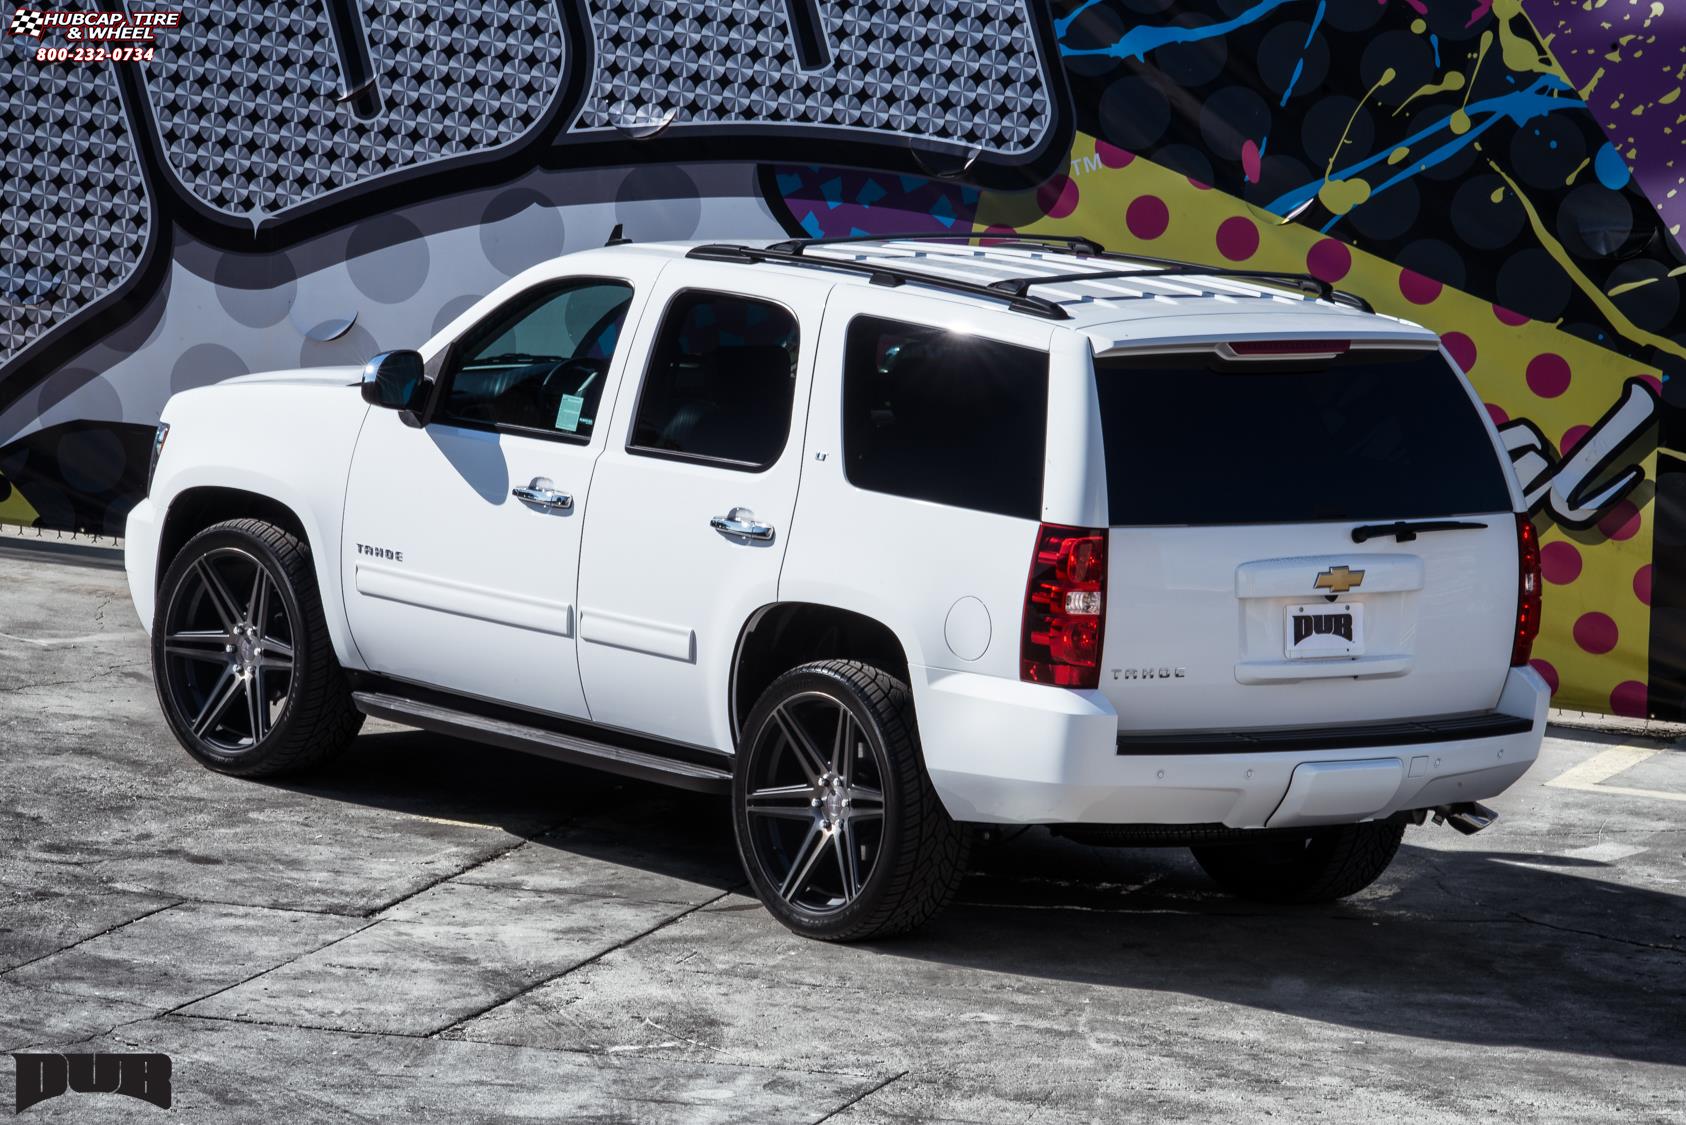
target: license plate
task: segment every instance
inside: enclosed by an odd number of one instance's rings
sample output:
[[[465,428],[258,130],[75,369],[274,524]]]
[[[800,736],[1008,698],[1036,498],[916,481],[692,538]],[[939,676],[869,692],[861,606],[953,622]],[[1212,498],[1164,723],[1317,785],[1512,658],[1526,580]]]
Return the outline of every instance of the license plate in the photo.
[[[1318,658],[1358,656],[1364,654],[1363,606],[1355,603],[1321,603],[1287,606],[1285,625],[1285,651],[1288,658]]]

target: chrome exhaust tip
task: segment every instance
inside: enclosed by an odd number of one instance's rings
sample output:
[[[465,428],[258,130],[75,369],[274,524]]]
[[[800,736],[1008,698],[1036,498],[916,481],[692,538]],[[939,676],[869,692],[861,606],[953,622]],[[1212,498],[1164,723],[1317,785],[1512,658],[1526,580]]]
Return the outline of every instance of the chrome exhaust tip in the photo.
[[[1472,835],[1488,827],[1498,819],[1499,813],[1477,802],[1465,802],[1457,804],[1440,806],[1433,809],[1433,818],[1435,825],[1448,823],[1456,830],[1465,835]]]

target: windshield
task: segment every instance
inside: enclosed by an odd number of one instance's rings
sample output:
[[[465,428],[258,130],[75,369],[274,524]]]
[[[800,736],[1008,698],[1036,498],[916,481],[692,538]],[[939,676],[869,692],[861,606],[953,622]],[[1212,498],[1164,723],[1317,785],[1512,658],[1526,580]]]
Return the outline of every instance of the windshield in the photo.
[[[1481,416],[1455,371],[1434,351],[1352,351],[1331,361],[1222,362],[1214,355],[1098,358],[1095,365],[1107,464],[1110,522],[1116,526],[1413,519],[1510,510],[1511,498],[1501,462]]]

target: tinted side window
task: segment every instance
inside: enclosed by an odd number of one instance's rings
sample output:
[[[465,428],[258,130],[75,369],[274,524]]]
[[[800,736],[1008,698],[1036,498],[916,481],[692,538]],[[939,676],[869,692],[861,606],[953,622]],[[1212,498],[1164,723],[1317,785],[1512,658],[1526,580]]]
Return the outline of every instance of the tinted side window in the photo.
[[[439,413],[441,421],[513,427],[589,439],[608,370],[633,292],[630,286],[619,282],[595,281],[544,289],[521,300],[471,331],[451,372]]]
[[[858,317],[849,326],[843,388],[844,459],[847,478],[857,487],[954,506],[1034,519],[1040,518],[1045,450],[1048,356],[1036,350],[878,318]]]
[[[1475,406],[1457,375],[1436,351],[1354,351],[1330,363],[1220,363],[1211,356],[1102,358],[1095,365],[1105,447],[1111,525],[1191,525],[1415,519],[1507,511],[1512,504],[1502,462]]]
[[[769,302],[725,294],[694,291],[679,294],[665,312],[643,387],[628,447],[633,452],[708,460],[735,468],[759,470],[777,461],[789,434],[798,343],[798,322],[789,310]]]

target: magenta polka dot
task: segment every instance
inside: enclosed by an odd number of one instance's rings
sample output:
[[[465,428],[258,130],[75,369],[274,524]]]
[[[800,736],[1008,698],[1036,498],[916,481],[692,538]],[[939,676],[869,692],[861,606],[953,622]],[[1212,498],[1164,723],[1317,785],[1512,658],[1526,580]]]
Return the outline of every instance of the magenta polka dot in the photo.
[[[1204,191],[1211,190],[1211,185],[1210,185],[1192,177],[1188,177],[1188,183],[1198,190]]]
[[[1554,666],[1542,659],[1530,659],[1529,664],[1546,682],[1552,694],[1557,693],[1559,686],[1559,676]]]
[[[1155,196],[1144,195],[1136,198],[1128,206],[1125,217],[1127,226],[1131,234],[1140,239],[1147,240],[1156,239],[1166,231],[1169,221],[1169,209],[1163,200]]]
[[[1637,718],[1648,718],[1648,694],[1646,684],[1636,681],[1625,681],[1611,690],[1610,699],[1612,712],[1618,715]]]
[[[1075,180],[1065,174],[1056,174],[1037,188],[1037,203],[1043,213],[1052,218],[1064,218],[1073,212],[1078,204],[1079,190]]]
[[[1568,455],[1590,431],[1590,427],[1584,424],[1570,427],[1563,435],[1559,444],[1559,450],[1562,455]]]
[[[1261,182],[1261,154],[1257,143],[1249,138],[1243,142],[1240,153],[1244,174],[1248,182],[1255,183]]]
[[[1566,391],[1570,383],[1571,373],[1569,365],[1564,358],[1554,353],[1547,352],[1535,356],[1526,366],[1525,377],[1528,385],[1533,392],[1543,398],[1554,398]]]
[[[1503,426],[1510,419],[1507,413],[1503,408],[1491,403],[1484,403],[1485,407],[1495,426]]]
[[[1494,304],[1492,310],[1495,316],[1501,323],[1511,326],[1517,326],[1527,323],[1529,319],[1527,316],[1517,313],[1502,306]]]
[[[1662,393],[1663,380],[1657,375],[1649,373],[1642,373],[1637,377],[1648,385],[1654,393],[1660,397]]]
[[[1541,551],[1541,565],[1542,573],[1546,581],[1559,585],[1566,585],[1578,578],[1582,570],[1583,563],[1579,552],[1572,543],[1557,541],[1545,545]]]
[[[1235,216],[1225,220],[1218,228],[1216,234],[1216,247],[1227,260],[1240,261],[1248,259],[1259,249],[1260,237],[1256,225],[1247,217]]]
[[[1442,335],[1441,341],[1459,368],[1466,373],[1470,372],[1476,364],[1478,354],[1476,346],[1470,337],[1460,332],[1450,332]]]
[[[1641,516],[1638,507],[1630,501],[1624,500],[1614,505],[1608,513],[1598,521],[1597,526],[1600,532],[1612,540],[1627,540],[1637,534],[1640,528]]]
[[[1308,251],[1306,260],[1308,271],[1315,277],[1328,282],[1336,282],[1346,276],[1351,267],[1351,252],[1345,244],[1334,238],[1323,238]]]
[[[1609,652],[1616,646],[1619,636],[1616,624],[1612,618],[1603,613],[1594,611],[1583,614],[1575,621],[1572,632],[1576,644],[1588,653],[1601,654]]]
[[[1405,268],[1400,274],[1399,287],[1403,296],[1414,304],[1422,305],[1430,303],[1438,298],[1443,287],[1441,282]]]
[[[1016,237],[1017,233],[1015,228],[999,224],[993,224],[985,229],[980,238],[980,245],[991,245],[1000,239],[1010,239]]]
[[[1126,150],[1103,141],[1096,140],[1095,151],[1102,164],[1109,169],[1116,169],[1125,167],[1133,161],[1134,154]]]
[[[1636,596],[1642,603],[1648,606],[1651,604],[1652,590],[1652,564],[1646,564],[1638,569],[1634,576],[1632,585]]]

